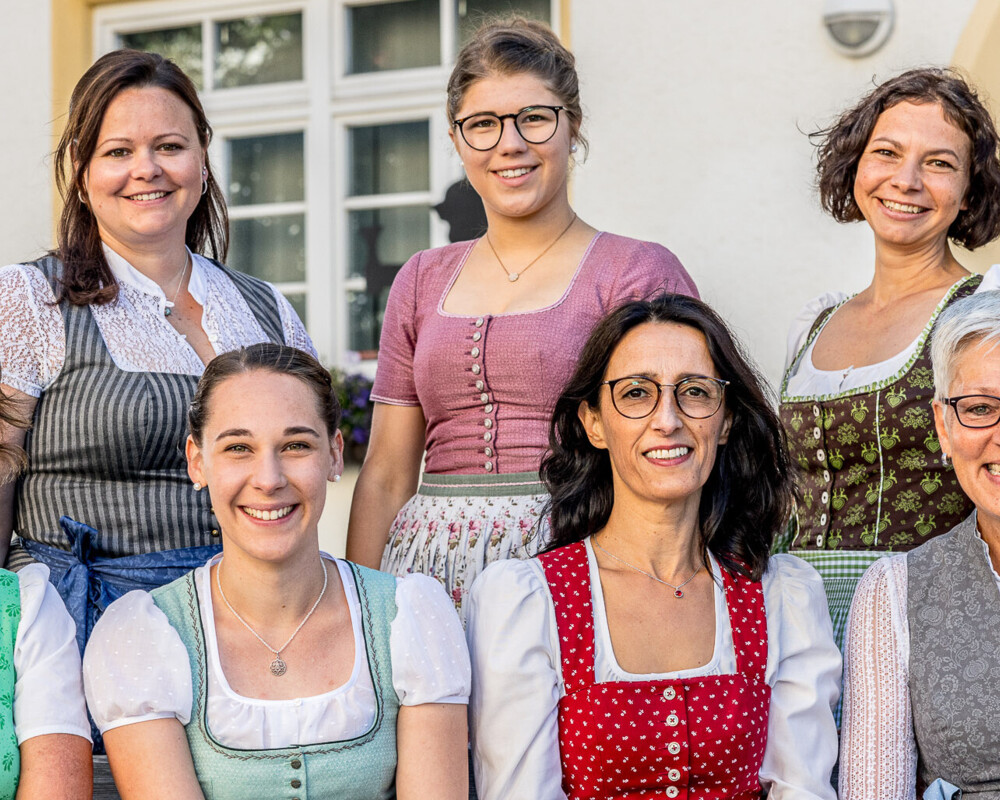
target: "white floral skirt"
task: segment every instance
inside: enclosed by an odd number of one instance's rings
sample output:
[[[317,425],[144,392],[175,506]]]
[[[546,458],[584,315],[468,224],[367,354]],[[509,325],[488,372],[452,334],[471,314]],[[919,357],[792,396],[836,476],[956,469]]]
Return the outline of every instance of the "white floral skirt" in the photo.
[[[425,474],[417,493],[403,507],[393,522],[380,569],[395,574],[422,573],[437,578],[448,591],[464,624],[465,620],[464,600],[475,579],[488,564],[503,559],[533,557],[548,543],[550,526],[542,511],[549,497],[535,472],[491,475],[445,475]]]

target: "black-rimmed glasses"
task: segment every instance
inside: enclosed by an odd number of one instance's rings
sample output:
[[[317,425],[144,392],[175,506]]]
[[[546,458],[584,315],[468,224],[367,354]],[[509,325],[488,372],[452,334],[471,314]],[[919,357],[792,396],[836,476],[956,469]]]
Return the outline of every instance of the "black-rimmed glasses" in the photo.
[[[688,418],[701,419],[713,416],[721,406],[728,381],[706,376],[692,376],[673,384],[668,383],[660,384],[643,376],[626,376],[621,378],[601,382],[609,387],[614,407],[622,416],[632,419],[639,419],[651,415],[658,406],[663,388],[670,387],[678,408]]]
[[[1000,397],[985,395],[974,394],[941,399],[941,402],[954,408],[959,423],[963,426],[969,428],[987,428],[995,426],[1000,420]]]
[[[451,123],[458,128],[465,142],[472,148],[479,151],[487,151],[496,146],[502,137],[505,120],[512,119],[516,129],[524,141],[533,144],[542,144],[551,139],[557,130],[560,111],[564,110],[564,106],[549,106],[537,105],[524,108],[516,113],[501,115],[490,113],[479,113],[455,120]]]

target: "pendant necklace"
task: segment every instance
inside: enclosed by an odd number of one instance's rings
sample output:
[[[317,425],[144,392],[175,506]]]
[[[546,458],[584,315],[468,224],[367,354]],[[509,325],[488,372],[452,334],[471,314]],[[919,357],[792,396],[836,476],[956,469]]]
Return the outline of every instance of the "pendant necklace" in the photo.
[[[275,656],[269,667],[270,673],[277,678],[283,676],[287,670],[287,665],[280,655],[289,645],[316,610],[327,589],[328,577],[326,566],[321,556],[321,565],[324,577],[322,589],[316,601],[285,643],[279,648],[275,649],[258,634],[240,615],[229,602],[222,588],[221,579],[221,569],[223,558],[218,562],[216,576],[218,590],[225,604],[240,623]]]
[[[575,211],[569,223],[563,231],[540,253],[519,271],[515,272],[509,271],[500,258],[490,239],[488,229],[485,236],[488,246],[510,282],[516,282],[525,271],[538,261],[561,240],[574,224],[577,218]]]
[[[656,576],[616,556],[608,551],[599,544],[595,536],[591,535],[591,540],[594,545],[606,555],[616,561],[656,581],[673,589],[673,595],[677,598],[683,598],[684,594],[681,588],[697,576],[704,567],[700,565],[697,570],[687,579],[678,585],[675,585]]]
[[[190,261],[190,255],[186,252],[186,256],[184,264],[180,273],[175,291],[169,305],[165,305],[163,313],[166,318],[172,315],[173,307],[179,294],[180,289]]]

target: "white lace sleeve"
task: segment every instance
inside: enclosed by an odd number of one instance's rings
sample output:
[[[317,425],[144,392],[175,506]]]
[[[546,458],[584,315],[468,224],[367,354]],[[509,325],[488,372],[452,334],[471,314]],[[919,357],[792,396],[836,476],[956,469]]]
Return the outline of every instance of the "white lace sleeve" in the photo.
[[[318,359],[318,354],[310,337],[294,309],[282,293],[276,288],[272,286],[282,325],[284,340],[287,345],[305,351]]]
[[[812,327],[820,313],[826,309],[838,304],[847,298],[847,294],[840,292],[833,293],[826,292],[808,301],[798,313],[791,323],[787,340],[787,348],[785,366],[785,371],[789,368],[803,346]]]
[[[39,270],[26,265],[10,265],[0,269],[0,382],[37,399],[55,378],[62,367],[65,356],[65,329],[59,308],[54,305],[54,297],[50,283]]]
[[[906,612],[907,596],[906,588],[907,574],[905,554],[879,560],[869,568],[859,584],[852,603],[847,629],[840,767],[840,796],[842,800],[914,800],[917,757],[908,686],[909,637]]]

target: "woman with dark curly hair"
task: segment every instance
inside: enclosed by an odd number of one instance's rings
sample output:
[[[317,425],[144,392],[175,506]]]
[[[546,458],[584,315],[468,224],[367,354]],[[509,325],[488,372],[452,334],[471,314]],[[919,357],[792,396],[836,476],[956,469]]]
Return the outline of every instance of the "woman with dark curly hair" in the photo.
[[[830,776],[838,748],[832,709],[838,698],[841,660],[833,639],[820,579],[807,563],[786,555],[768,557],[773,534],[786,523],[792,505],[792,483],[781,428],[757,374],[724,323],[705,303],[678,294],[624,304],[597,325],[556,405],[542,477],[551,494],[552,546],[536,559],[503,561],[488,568],[472,589],[468,631],[474,678],[471,714],[477,787],[481,798],[622,798],[626,797],[755,798],[835,798]]]
[[[989,114],[967,82],[953,70],[929,68],[908,71],[880,85],[819,136],[818,186],[823,207],[839,222],[867,221],[876,242],[872,284],[854,296],[828,292],[809,302],[792,325],[780,409],[794,463],[800,468],[800,496],[789,551],[809,561],[823,576],[838,644],[842,645],[849,606],[858,580],[872,562],[891,552],[906,551],[952,528],[972,510],[942,452],[930,409],[934,386],[929,354],[930,338],[940,312],[957,299],[1000,284],[1000,270],[994,268],[985,276],[970,273],[953,255],[949,239],[971,250],[1000,236],[1000,168],[997,133]]]

